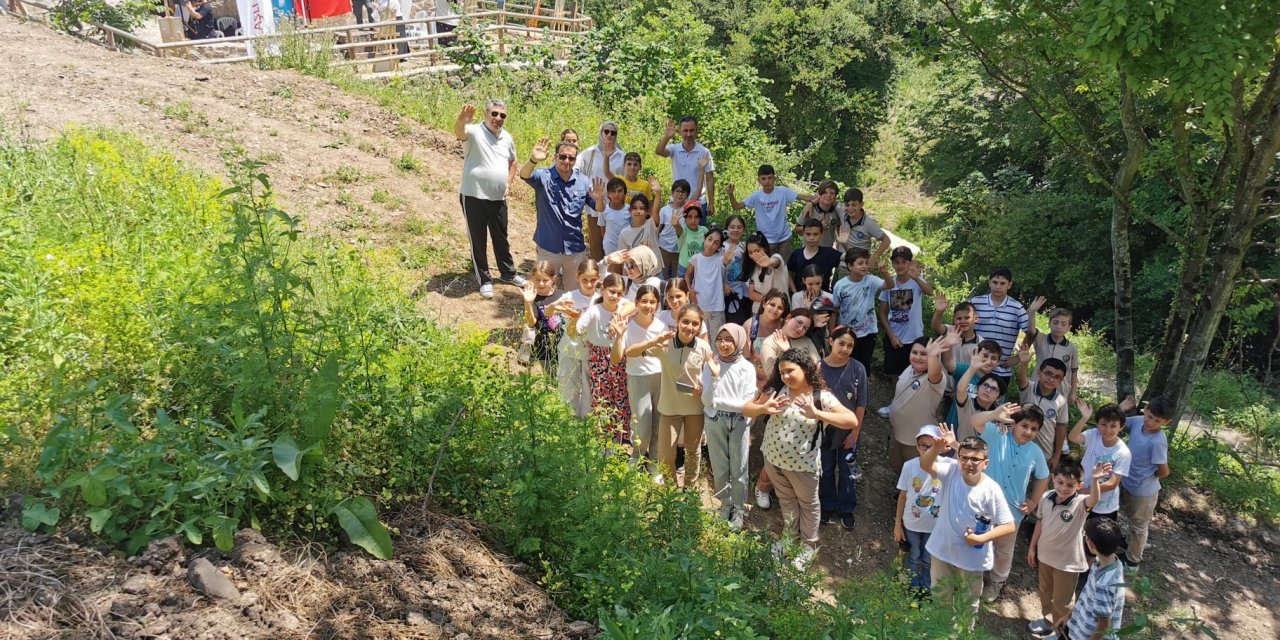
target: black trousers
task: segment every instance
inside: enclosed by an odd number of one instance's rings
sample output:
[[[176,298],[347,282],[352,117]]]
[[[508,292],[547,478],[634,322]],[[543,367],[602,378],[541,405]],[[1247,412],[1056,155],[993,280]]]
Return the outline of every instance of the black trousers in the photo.
[[[910,354],[912,346],[910,342],[904,344],[898,348],[893,348],[886,332],[883,339],[884,347],[884,361],[883,372],[888,375],[895,377],[899,376],[910,364]]]
[[[492,240],[494,254],[501,276],[505,279],[510,279],[516,272],[508,241],[508,209],[505,200],[495,201],[476,198],[468,196],[459,196],[467,226],[473,266],[479,284],[483,285],[492,282],[487,257],[487,247],[490,236]]]
[[[372,23],[372,9],[368,0],[352,0],[352,8],[357,24],[363,24],[367,22]]]
[[[852,357],[861,363],[869,374],[872,371],[871,364],[875,348],[877,333],[873,333],[862,337],[856,337]]]

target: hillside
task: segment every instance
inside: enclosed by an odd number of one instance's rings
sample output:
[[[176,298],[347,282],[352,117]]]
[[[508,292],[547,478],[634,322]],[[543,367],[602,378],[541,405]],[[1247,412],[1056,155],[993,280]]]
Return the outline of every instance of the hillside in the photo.
[[[367,248],[370,260],[417,297],[420,310],[448,326],[467,321],[492,330],[510,328],[519,297],[514,287],[498,287],[496,302],[481,299],[470,276],[455,190],[461,165],[458,145],[445,133],[389,113],[372,101],[351,96],[319,80],[287,72],[263,72],[244,67],[209,66],[110,52],[34,25],[0,18],[0,47],[14,72],[0,79],[0,116],[9,135],[42,140],[69,126],[112,127],[130,131],[214,175],[225,173],[220,151],[238,146],[264,161],[282,207],[302,218],[310,231]],[[1274,638],[1278,629],[1275,543],[1210,510],[1191,491],[1171,496],[1155,525],[1153,559],[1143,569],[1157,584],[1156,603],[1165,617],[1185,616],[1194,608],[1222,638]],[[855,532],[846,533],[833,524],[824,529],[820,564],[831,580],[889,569],[896,549],[890,538],[892,507],[885,490],[892,478],[878,455],[888,428],[884,420],[872,416],[865,432],[862,462],[867,471]],[[984,620],[991,632],[1019,638],[1024,621],[1037,611],[1033,573],[1018,562],[1004,600]],[[532,263],[532,210],[527,189],[520,188],[512,211],[511,238],[516,259],[526,269]],[[532,616],[512,619],[513,627],[482,637],[533,637]],[[753,529],[776,528],[777,510],[750,519]],[[385,608],[387,620],[407,620],[412,602]],[[405,629],[404,637],[451,637],[465,627],[449,632]],[[108,558],[81,556],[86,562],[124,572],[130,569]],[[877,380],[873,389],[873,406],[892,393],[888,382]],[[503,577],[530,589],[528,599],[540,595],[502,566]],[[360,580],[345,586],[325,581],[326,588],[356,590]],[[432,562],[410,553],[406,564]],[[54,545],[49,539],[37,538],[27,544]],[[477,609],[484,604],[465,602],[457,606]],[[478,536],[467,538],[484,554]],[[68,571],[72,565],[58,565],[49,571]],[[192,635],[174,629],[173,638]]]

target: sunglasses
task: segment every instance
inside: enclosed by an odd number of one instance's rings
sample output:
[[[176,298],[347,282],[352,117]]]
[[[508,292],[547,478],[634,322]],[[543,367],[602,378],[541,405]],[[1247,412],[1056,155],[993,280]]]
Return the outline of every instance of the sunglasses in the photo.
[[[492,111],[488,114],[492,117],[504,120],[507,118],[507,113]]]
[[[576,161],[577,156],[575,155],[561,154],[557,154],[557,159],[561,161]]]
[[[618,131],[614,130],[602,130],[601,134],[609,136],[616,136],[618,135]]]

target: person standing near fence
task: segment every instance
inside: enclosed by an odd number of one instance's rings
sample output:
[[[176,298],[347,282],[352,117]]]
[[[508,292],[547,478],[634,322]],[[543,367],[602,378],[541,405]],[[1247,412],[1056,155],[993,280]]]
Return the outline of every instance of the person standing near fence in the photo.
[[[472,104],[464,104],[455,122],[454,132],[457,139],[463,143],[464,160],[460,199],[467,226],[473,266],[483,298],[493,298],[493,279],[490,274],[487,256],[488,237],[492,237],[494,254],[500,271],[500,280],[522,287],[527,281],[516,273],[508,241],[508,211],[506,199],[517,169],[516,150],[512,136],[503,128],[507,115],[506,103],[492,98],[485,105],[482,124],[471,123],[477,110]]]

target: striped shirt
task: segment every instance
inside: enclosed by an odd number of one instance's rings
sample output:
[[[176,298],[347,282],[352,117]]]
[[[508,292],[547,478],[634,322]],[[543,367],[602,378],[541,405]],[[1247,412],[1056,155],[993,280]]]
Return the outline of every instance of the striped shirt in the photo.
[[[1108,640],[1119,637],[1115,634],[1122,626],[1123,609],[1125,601],[1123,568],[1119,560],[1114,560],[1104,568],[1094,563],[1070,617],[1068,629],[1070,638],[1091,638],[1097,629],[1097,618],[1108,617],[1110,621],[1109,628],[1103,637]]]
[[[1027,326],[1028,314],[1022,304],[1013,298],[1006,296],[1005,300],[998,307],[993,305],[989,294],[974,297],[970,301],[974,306],[979,318],[974,327],[975,331],[985,338],[994,340],[999,344],[1005,357],[1014,353],[1019,334]],[[999,366],[993,370],[996,375],[1006,377],[1012,375],[1012,369],[1006,366]]]

